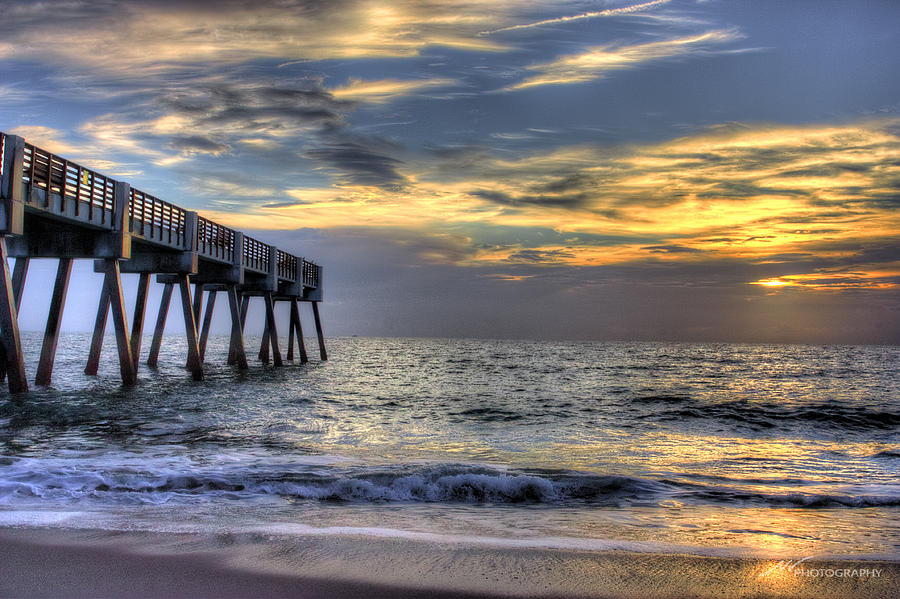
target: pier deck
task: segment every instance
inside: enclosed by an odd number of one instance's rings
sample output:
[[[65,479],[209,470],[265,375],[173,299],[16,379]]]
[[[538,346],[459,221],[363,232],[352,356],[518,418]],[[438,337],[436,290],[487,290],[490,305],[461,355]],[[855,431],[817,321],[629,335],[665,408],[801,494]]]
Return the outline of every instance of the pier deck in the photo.
[[[147,365],[154,367],[158,362],[165,323],[174,288],[179,290],[188,344],[187,365],[195,379],[201,379],[206,344],[217,293],[224,292],[228,299],[231,322],[231,340],[228,363],[248,368],[243,333],[250,298],[261,297],[265,304],[266,320],[260,359],[268,362],[270,347],[276,367],[282,365],[274,307],[275,301],[290,302],[288,361],[293,359],[295,334],[301,363],[307,360],[297,302],[311,302],[322,360],[327,359],[318,308],[323,296],[323,267],[173,204],[35,146],[20,137],[0,132],[0,289],[0,375],[7,376],[11,393],[27,391],[28,387],[19,334],[18,313],[30,258],[53,258],[59,261],[35,384],[49,385],[73,259],[94,259],[94,270],[104,275],[91,349],[85,372],[96,375],[108,315],[112,313],[123,384],[135,384],[149,285],[152,274],[164,287]],[[121,284],[121,273],[139,273],[138,293],[129,328]],[[207,307],[201,321],[204,291]],[[10,270],[9,259],[15,257],[15,267]]]

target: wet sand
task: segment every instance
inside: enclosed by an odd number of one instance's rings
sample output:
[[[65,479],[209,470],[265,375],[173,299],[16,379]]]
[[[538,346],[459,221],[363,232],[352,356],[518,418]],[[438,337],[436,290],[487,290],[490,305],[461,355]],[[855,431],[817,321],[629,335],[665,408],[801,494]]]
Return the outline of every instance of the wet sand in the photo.
[[[316,536],[172,534],[26,528],[0,528],[0,597],[217,597],[307,597],[343,599],[369,597],[423,598],[518,597],[678,598],[787,597],[826,599],[900,597],[900,561],[817,558],[802,563],[803,575],[784,567],[772,569],[779,560],[604,551],[597,552],[526,548],[504,548],[355,536]]]

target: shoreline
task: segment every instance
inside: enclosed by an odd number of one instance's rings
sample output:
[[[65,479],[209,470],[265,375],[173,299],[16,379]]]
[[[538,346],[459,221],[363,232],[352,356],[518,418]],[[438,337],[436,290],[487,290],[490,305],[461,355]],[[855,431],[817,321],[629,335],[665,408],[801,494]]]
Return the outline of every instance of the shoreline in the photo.
[[[77,529],[0,527],[0,597],[324,597],[328,598],[373,597],[464,599],[479,597],[629,598],[648,597],[709,599],[736,597],[871,599],[900,594],[900,562],[885,560],[812,558],[798,565],[771,559],[539,548],[520,548],[450,545],[408,539],[349,536],[171,533]]]

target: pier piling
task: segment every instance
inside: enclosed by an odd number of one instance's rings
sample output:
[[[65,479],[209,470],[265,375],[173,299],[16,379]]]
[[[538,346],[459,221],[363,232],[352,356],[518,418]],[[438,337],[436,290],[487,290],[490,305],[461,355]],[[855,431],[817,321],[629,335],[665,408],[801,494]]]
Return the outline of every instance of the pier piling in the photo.
[[[17,319],[17,313],[15,297],[11,275],[9,268],[6,236],[0,236],[0,269],[2,269],[2,281],[0,281],[0,331],[7,361],[8,386],[11,393],[20,393],[28,390],[27,376],[26,376]]]
[[[155,328],[147,363],[149,367],[156,368],[158,364],[158,358],[160,350],[162,338],[169,308],[173,287],[173,283],[165,283],[162,294]]]
[[[318,305],[318,301],[311,302],[313,312],[320,354],[320,359],[324,361],[328,359],[324,341],[324,336],[319,314]]]
[[[48,315],[39,363],[35,381],[35,385],[46,386],[50,384],[66,296],[72,268],[73,258],[61,258],[59,262]]]
[[[194,380],[203,380],[202,362],[200,355],[196,324],[191,298],[189,279],[187,275],[183,275],[179,277],[179,286],[181,294],[188,348],[187,368],[191,370]]]

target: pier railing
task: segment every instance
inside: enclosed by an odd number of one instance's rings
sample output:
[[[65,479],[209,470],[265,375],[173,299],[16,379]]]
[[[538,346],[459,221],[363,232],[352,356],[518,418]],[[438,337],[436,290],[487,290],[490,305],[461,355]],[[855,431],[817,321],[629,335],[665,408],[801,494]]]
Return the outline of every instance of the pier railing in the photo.
[[[24,146],[24,163],[23,182],[30,185],[32,190],[39,189],[44,190],[40,208],[60,214],[66,214],[70,210],[77,219],[92,222],[99,218],[99,224],[111,226],[111,216],[115,208],[114,190],[116,181],[106,176],[84,167],[26,142]],[[58,204],[51,201],[52,194],[57,194],[59,198]],[[25,200],[33,202],[33,195]],[[6,137],[4,133],[3,137],[4,147]]]
[[[197,244],[196,248],[201,256],[227,263],[233,263],[235,248],[235,230],[221,225],[203,217],[198,217]]]
[[[277,275],[279,279],[285,280],[293,282],[297,280],[297,276],[298,258],[279,249],[277,252]]]
[[[318,288],[320,281],[320,266],[304,259],[302,261],[302,284],[307,287]]]
[[[269,270],[270,249],[269,245],[265,244],[260,241],[246,235],[244,236],[243,257],[243,266],[248,269],[264,274],[268,274]]]
[[[138,189],[129,187],[126,226],[132,236],[148,244],[176,249],[192,248],[204,259],[233,264],[238,251],[242,267],[258,274],[270,275],[270,246],[249,236],[243,236],[243,247],[237,248],[237,231],[203,217],[197,217],[197,226],[193,232],[188,230],[189,211]],[[52,214],[58,217],[80,221],[104,229],[113,229],[116,210],[116,180],[29,143],[25,142],[22,181],[27,191],[25,202],[29,209]],[[276,259],[277,279],[301,283],[305,287],[317,288],[320,283],[320,267],[316,264],[278,249]],[[0,178],[7,163],[7,134],[0,131]],[[192,233],[193,240],[185,238]]]
[[[134,188],[131,187],[129,197],[129,222],[130,232],[134,235],[145,240],[180,248],[184,247],[184,242],[186,219],[186,210]]]

